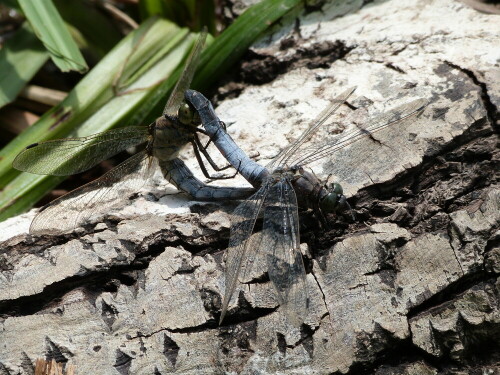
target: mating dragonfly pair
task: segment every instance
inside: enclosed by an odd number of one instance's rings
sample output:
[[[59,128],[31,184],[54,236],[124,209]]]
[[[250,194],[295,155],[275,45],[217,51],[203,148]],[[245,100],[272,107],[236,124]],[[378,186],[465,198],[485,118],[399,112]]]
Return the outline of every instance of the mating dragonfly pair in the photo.
[[[313,136],[351,95],[355,89],[348,89],[333,100],[330,104],[297,140],[284,149],[267,166],[261,166],[245,154],[226,132],[224,124],[218,119],[210,102],[201,94],[189,88],[205,38],[203,32],[198,39],[161,117],[147,127],[130,127],[113,130],[86,137],[41,142],[29,146],[17,156],[13,164],[15,168],[31,173],[59,175],[68,175],[85,171],[100,162],[130,147],[145,143],[145,148],[97,179],[55,200],[43,207],[34,219],[29,230],[31,234],[63,233],[85,223],[96,213],[106,209],[104,202],[110,202],[138,190],[153,173],[155,159],[167,180],[197,200],[213,200],[246,199],[234,210],[226,266],[226,286],[220,319],[222,323],[239,278],[248,276],[257,253],[265,254],[268,275],[277,292],[278,300],[291,324],[299,325],[304,321],[309,303],[304,266],[300,247],[298,207],[312,208],[320,220],[325,221],[325,215],[342,209],[348,206],[340,184],[323,184],[313,173],[303,170],[306,165],[331,155],[356,141],[382,129],[410,119],[422,112],[428,101],[421,99],[405,104],[369,121],[368,125],[330,138],[322,143],[310,142]],[[203,154],[215,170],[220,170],[212,160],[198,137],[199,132],[207,135],[228,161],[254,188],[219,187],[206,184],[196,178],[178,156],[182,147],[190,142],[203,172],[209,177],[199,154]],[[263,225],[258,246],[251,245],[250,237],[263,210]],[[76,156],[76,161],[65,162]]]

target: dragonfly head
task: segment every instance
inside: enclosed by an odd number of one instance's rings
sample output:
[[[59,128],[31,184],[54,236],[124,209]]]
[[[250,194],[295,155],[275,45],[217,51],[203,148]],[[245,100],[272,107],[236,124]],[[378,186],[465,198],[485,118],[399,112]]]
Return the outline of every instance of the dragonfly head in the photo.
[[[200,125],[201,121],[198,112],[187,103],[183,102],[179,108],[178,113],[178,120],[184,125],[196,127]]]
[[[331,183],[325,186],[327,193],[324,197],[320,199],[319,205],[321,210],[324,214],[333,213],[345,210],[347,208],[351,208],[343,194],[343,189],[341,185],[337,183]]]

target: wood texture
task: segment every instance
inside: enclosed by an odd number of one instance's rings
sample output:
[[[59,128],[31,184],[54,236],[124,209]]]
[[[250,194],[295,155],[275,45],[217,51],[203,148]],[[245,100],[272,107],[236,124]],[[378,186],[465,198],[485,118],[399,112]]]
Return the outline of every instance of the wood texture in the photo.
[[[335,94],[350,86],[359,86],[350,104],[360,110],[343,108],[337,120],[345,116],[362,124],[370,115],[423,96],[432,102],[416,121],[378,133],[375,140],[367,139],[312,167],[321,178],[331,175],[344,186],[357,218],[339,217],[329,232],[322,231],[309,213],[302,214],[302,238],[311,303],[310,315],[299,330],[287,325],[259,257],[251,279],[239,286],[222,327],[217,325],[224,288],[223,251],[228,242],[229,214],[235,205],[202,204],[177,193],[157,176],[157,184],[112,210],[98,225],[61,237],[33,237],[25,233],[34,212],[0,223],[0,374],[33,374],[37,357],[75,365],[75,374],[379,374],[498,374],[500,358],[499,248],[500,194],[498,187],[498,108],[500,103],[499,36],[498,16],[480,13],[452,0],[368,2],[358,1],[326,3],[321,10],[295,15],[256,45],[228,84],[219,89],[217,111],[235,140],[246,152],[259,152],[262,164],[295,137]],[[340,130],[335,122],[320,137]],[[194,168],[196,162],[188,151],[188,162]],[[238,180],[223,182],[231,186],[242,183]]]

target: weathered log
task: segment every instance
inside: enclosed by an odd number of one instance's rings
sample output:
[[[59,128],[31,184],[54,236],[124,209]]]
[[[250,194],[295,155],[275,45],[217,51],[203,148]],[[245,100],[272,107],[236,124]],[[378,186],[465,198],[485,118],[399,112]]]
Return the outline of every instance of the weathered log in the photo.
[[[344,108],[336,119],[348,115],[361,124],[369,115],[423,96],[432,102],[419,118],[400,127],[392,127],[335,154],[331,159],[314,166],[315,173],[324,178],[330,174],[343,185],[356,214],[356,221],[340,217],[332,230],[325,232],[312,220],[305,220],[302,234],[311,302],[310,314],[301,329],[289,328],[262,267],[256,267],[252,278],[240,286],[222,326],[217,326],[224,286],[223,251],[227,245],[230,212],[235,206],[194,202],[157,179],[155,186],[123,203],[96,225],[65,236],[32,237],[26,232],[35,211],[0,223],[0,374],[32,374],[38,357],[74,364],[76,374],[208,374],[212,373],[305,374],[498,374],[500,329],[498,224],[500,220],[500,192],[498,188],[498,108],[500,104],[499,33],[498,16],[480,13],[452,0],[363,2],[359,1],[325,3],[321,10],[305,12],[254,46],[232,81],[219,89],[217,114],[227,123],[229,132],[246,152],[258,151],[263,164],[306,127],[328,100],[348,86],[359,86],[350,107],[367,107],[367,111]],[[320,137],[340,129],[334,122]],[[195,159],[188,154],[188,162],[195,169]]]

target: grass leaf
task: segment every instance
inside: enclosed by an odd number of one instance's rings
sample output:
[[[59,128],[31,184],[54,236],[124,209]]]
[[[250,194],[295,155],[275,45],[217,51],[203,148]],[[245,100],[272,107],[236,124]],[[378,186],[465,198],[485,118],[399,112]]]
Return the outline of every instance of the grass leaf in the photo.
[[[301,4],[301,0],[264,0],[249,8],[234,21],[234,23],[215,39],[214,43],[205,51],[200,62],[200,68],[196,77],[193,82],[193,86],[203,90],[213,84],[217,76],[216,72],[220,70],[225,71],[237,61],[238,61],[248,48],[268,29],[277,21]]]
[[[87,1],[77,0],[68,1],[66,0],[54,0],[58,10],[65,21],[70,24],[80,32],[90,47],[91,51],[97,56],[101,58],[115,46],[122,38],[121,34],[112,23],[110,19],[106,17],[100,12],[96,8],[95,4]]]
[[[0,152],[0,188],[4,188],[0,193],[0,221],[29,208],[47,192],[60,182],[62,178],[50,176],[39,176],[18,172],[11,168],[12,159],[27,145],[41,140],[65,137],[78,125],[71,135],[82,136],[96,133],[118,125],[145,125],[160,115],[167,96],[175,84],[182,69],[182,63],[194,38],[180,38],[178,33],[186,33],[166,21],[149,19],[123,40],[109,53],[78,84],[63,102],[49,111],[34,125],[15,139]],[[202,53],[199,68],[195,78],[194,88],[206,87],[225,72],[268,28],[298,5],[301,0],[264,0],[247,10]],[[166,41],[171,41],[170,50],[165,52]],[[148,66],[147,70],[143,69],[144,64]]]
[[[0,52],[0,107],[12,102],[23,88],[33,77],[49,57],[48,53],[30,28],[28,24],[24,24],[21,28],[16,31],[15,35],[6,42]]]
[[[140,111],[142,106],[147,105],[149,93],[157,88],[158,84],[165,81],[180,64],[189,50],[192,42],[191,38],[177,38],[177,43],[171,45],[170,51],[165,51],[163,41],[174,40],[177,34],[186,35],[186,29],[180,29],[168,21],[151,18],[120,42],[93,70],[88,73],[68,95],[66,99],[46,113],[36,124],[26,130],[0,151],[0,185],[3,189],[0,193],[0,220],[28,209],[61,181],[60,177],[35,175],[14,170],[11,166],[12,161],[19,152],[30,144],[44,140],[64,137],[69,135],[82,136],[93,134],[124,124],[135,112]],[[152,58],[158,62],[117,94],[115,84],[123,73],[128,78]]]
[[[88,70],[87,65],[75,42],[72,38],[59,13],[51,0],[18,0],[20,6],[26,17],[29,21],[33,29],[50,54],[53,61],[63,72],[66,72],[74,70],[82,73]]]
[[[255,42],[277,21],[293,10],[297,10],[302,0],[264,0],[249,8],[239,17],[204,50],[200,58],[199,67],[191,85],[193,89],[204,90],[211,85],[236,62],[240,59],[247,49]],[[164,82],[155,91],[150,93],[149,105],[150,109],[147,114],[140,112],[131,117],[129,125],[142,121],[152,121],[162,109],[164,104],[160,101],[165,97],[172,82]],[[181,70],[180,67],[168,80],[177,80]]]

